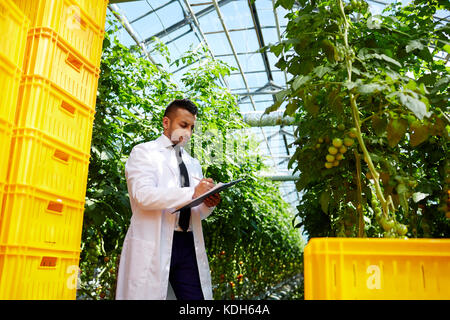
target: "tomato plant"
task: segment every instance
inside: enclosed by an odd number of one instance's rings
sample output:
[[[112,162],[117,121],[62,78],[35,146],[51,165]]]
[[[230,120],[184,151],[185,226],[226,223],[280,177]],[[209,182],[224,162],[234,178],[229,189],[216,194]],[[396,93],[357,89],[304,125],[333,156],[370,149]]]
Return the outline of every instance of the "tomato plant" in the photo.
[[[288,165],[301,175],[295,187],[304,195],[298,207],[298,214],[309,235],[411,237],[425,236],[444,237],[450,236],[450,222],[445,216],[449,173],[449,97],[447,88],[450,81],[448,59],[435,59],[435,55],[450,53],[448,25],[432,17],[438,9],[448,9],[448,3],[441,1],[416,1],[404,7],[394,3],[387,7],[382,15],[371,15],[366,1],[349,1],[303,0],[294,8],[294,1],[280,0],[275,4],[289,10],[286,30],[283,41],[269,47],[279,58],[276,65],[292,75],[287,89],[277,94],[278,100],[266,113],[276,110],[285,102],[285,114],[296,118],[296,151]]]

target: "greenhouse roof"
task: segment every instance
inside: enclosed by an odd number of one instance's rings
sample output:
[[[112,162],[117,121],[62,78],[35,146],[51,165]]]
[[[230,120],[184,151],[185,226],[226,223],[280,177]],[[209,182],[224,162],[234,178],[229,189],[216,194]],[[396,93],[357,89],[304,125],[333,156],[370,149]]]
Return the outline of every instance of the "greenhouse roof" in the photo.
[[[198,48],[200,44],[204,44],[215,59],[221,60],[236,68],[226,79],[224,83],[237,98],[240,109],[243,114],[262,112],[274,102],[276,92],[284,89],[291,76],[274,66],[278,60],[272,52],[258,50],[269,44],[274,44],[280,41],[287,23],[286,12],[281,6],[274,10],[275,0],[259,0],[255,1],[239,0],[142,0],[138,1],[118,0],[110,0],[109,11],[117,11],[116,17],[125,23],[119,34],[120,41],[126,46],[138,44],[148,52],[152,52],[152,38],[157,37],[166,44],[173,59],[177,59],[188,50]],[[274,180],[282,181],[280,188],[284,199],[294,207],[298,204],[299,196],[295,188],[295,178],[287,167],[288,161],[295,149],[288,146],[293,140],[293,126],[286,125],[253,127],[252,131],[259,137],[261,153],[268,156],[266,161],[273,169],[267,173]],[[181,76],[186,70],[175,65],[170,66],[162,57],[152,53],[149,58],[162,66],[174,76],[175,81],[179,81]],[[372,13],[379,14],[389,1],[368,1]],[[403,0],[403,3],[411,2]]]

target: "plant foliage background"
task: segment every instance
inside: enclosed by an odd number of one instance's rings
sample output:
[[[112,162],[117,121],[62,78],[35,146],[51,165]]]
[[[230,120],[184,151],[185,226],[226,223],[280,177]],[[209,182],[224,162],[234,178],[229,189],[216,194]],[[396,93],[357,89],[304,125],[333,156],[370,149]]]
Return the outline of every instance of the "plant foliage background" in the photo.
[[[292,227],[293,212],[281,197],[276,184],[258,177],[258,171],[264,168],[263,161],[258,155],[255,142],[248,136],[234,96],[227,90],[219,85],[219,79],[229,74],[231,69],[226,64],[212,59],[205,50],[189,51],[179,59],[173,62],[166,47],[158,39],[154,39],[157,51],[165,57],[170,64],[189,65],[196,61],[201,61],[196,67],[187,68],[181,80],[183,88],[178,88],[172,80],[172,76],[140,56],[141,52],[136,47],[126,48],[117,39],[117,26],[111,17],[107,17],[111,28],[107,31],[104,43],[92,142],[84,221],[80,267],[81,271],[78,294],[79,299],[114,299],[118,264],[123,241],[129,224],[131,213],[124,172],[124,165],[131,150],[136,144],[155,139],[162,133],[162,120],[164,109],[175,98],[191,98],[199,107],[199,125],[193,137],[192,152],[202,162],[204,175],[221,182],[243,177],[247,179],[222,195],[222,201],[211,216],[203,222],[205,240],[213,281],[215,299],[247,299],[263,297],[270,288],[299,274],[302,270],[301,259],[303,243],[299,230]],[[294,298],[302,294],[296,290],[289,297]],[[230,143],[230,135],[239,138]]]

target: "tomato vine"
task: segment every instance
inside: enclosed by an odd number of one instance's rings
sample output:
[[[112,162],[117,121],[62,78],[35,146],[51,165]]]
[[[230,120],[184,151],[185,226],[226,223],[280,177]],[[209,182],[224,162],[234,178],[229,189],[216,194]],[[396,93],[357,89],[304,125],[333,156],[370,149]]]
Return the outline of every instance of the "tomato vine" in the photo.
[[[343,1],[309,0],[298,1],[278,0],[276,4],[288,10],[288,22],[284,38],[280,43],[270,46],[270,50],[280,58],[276,65],[292,75],[288,88],[277,94],[278,101],[266,110],[267,114],[285,105],[285,114],[296,118],[296,151],[288,165],[301,173],[296,189],[304,195],[297,212],[310,236],[323,235],[406,237],[429,236],[444,237],[449,235],[448,206],[449,143],[448,86],[450,81],[448,59],[435,59],[436,55],[450,55],[449,28],[442,20],[434,18],[436,11],[449,8],[448,3],[441,1],[416,1],[402,8],[399,4],[389,5],[381,15],[372,15],[365,1]],[[343,141],[349,142],[340,150]]]

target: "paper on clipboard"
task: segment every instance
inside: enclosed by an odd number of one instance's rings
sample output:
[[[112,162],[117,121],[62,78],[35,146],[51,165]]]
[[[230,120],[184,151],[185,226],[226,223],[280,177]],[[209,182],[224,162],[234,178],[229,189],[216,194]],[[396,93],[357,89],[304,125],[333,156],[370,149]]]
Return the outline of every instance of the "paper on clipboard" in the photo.
[[[172,214],[181,210],[194,207],[200,204],[208,197],[224,190],[234,185],[239,182],[243,181],[245,179],[240,179],[227,183],[220,183],[216,184],[213,188],[206,193],[194,199],[193,199],[187,204],[183,206],[178,208],[172,212],[171,211]]]

